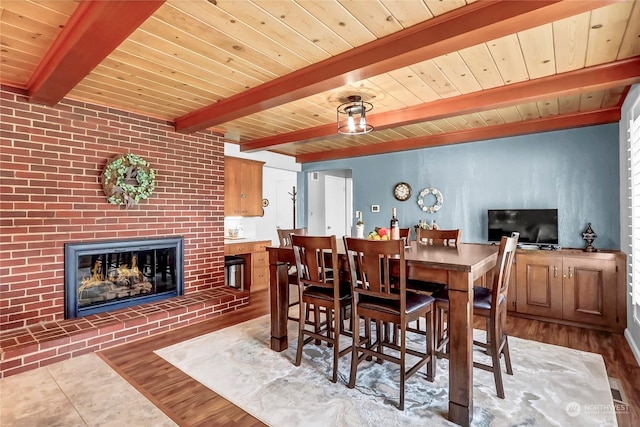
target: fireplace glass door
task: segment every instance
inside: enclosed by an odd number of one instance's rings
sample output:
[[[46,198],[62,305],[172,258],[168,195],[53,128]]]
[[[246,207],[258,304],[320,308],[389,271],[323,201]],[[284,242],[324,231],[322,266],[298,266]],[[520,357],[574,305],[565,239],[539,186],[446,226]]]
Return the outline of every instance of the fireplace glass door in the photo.
[[[169,238],[167,239],[152,239],[65,244],[65,318],[78,317],[177,296],[183,294],[183,238]]]

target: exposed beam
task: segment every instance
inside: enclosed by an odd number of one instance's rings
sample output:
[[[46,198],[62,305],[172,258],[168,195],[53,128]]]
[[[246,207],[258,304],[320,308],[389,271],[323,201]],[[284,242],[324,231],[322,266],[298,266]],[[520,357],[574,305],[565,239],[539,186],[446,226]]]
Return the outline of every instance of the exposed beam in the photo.
[[[343,149],[320,152],[296,156],[296,162],[303,163],[340,159],[424,148],[506,137],[564,129],[617,122],[622,118],[619,107],[614,107],[591,112],[561,115],[545,118],[524,121],[443,134],[426,136]]]
[[[368,122],[374,125],[375,129],[380,130],[450,117],[479,112],[514,105],[588,92],[594,92],[621,86],[626,86],[640,82],[640,55],[628,59],[581,69],[532,80],[435,101],[384,113],[367,115]],[[270,149],[282,144],[336,135],[336,123],[314,127],[240,143],[242,152]]]
[[[328,90],[355,82],[468,47],[607,5],[616,0],[581,1],[565,0],[529,0],[525,1],[505,0],[488,0],[473,3],[330,58],[175,119],[176,130],[184,132],[194,132]]]
[[[80,3],[36,69],[28,84],[30,101],[45,104],[50,106],[55,105],[150,16],[163,4],[165,0],[137,0],[121,1],[85,0]]]

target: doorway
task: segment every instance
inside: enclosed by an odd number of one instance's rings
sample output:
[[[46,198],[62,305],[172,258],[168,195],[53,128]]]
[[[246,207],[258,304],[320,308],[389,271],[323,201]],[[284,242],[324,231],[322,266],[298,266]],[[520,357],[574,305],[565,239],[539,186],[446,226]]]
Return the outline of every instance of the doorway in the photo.
[[[309,234],[318,235],[335,235],[339,238],[345,235],[352,235],[351,230],[353,226],[352,214],[353,210],[352,184],[351,169],[347,170],[333,170],[309,172],[307,181],[308,187],[307,225]]]

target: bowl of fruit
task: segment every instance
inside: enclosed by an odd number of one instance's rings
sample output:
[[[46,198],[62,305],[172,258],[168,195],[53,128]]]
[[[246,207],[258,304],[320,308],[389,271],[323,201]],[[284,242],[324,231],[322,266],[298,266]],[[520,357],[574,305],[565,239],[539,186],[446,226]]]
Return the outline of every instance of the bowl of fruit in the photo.
[[[370,240],[390,240],[389,229],[385,228],[377,227],[367,235],[367,239]]]

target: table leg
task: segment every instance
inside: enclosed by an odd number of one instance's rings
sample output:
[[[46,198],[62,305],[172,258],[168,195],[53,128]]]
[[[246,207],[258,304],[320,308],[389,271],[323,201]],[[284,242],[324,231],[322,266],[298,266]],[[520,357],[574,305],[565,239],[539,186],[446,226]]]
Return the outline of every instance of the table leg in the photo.
[[[270,254],[270,306],[271,328],[271,349],[280,352],[288,348],[287,323],[289,304],[289,288],[287,270],[287,263],[277,261],[277,257],[272,258],[273,254]]]
[[[449,372],[449,420],[462,426],[469,426],[473,416],[473,353],[473,307],[472,303],[473,293],[473,281],[471,275],[465,272],[451,272],[449,274],[449,324],[447,328],[450,339]]]

